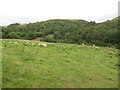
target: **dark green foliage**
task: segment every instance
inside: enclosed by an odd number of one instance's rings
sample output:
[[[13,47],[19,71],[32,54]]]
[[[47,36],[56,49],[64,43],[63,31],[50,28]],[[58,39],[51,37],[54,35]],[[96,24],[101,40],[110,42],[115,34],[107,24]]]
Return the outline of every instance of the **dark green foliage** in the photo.
[[[40,36],[42,41],[53,42],[70,43],[80,44],[84,43],[89,44],[95,44],[99,46],[109,46],[109,47],[113,46],[117,48],[119,48],[119,46],[120,40],[118,40],[120,36],[120,31],[118,31],[119,26],[118,23],[119,17],[109,21],[109,20],[105,22],[101,23],[96,23],[93,21],[89,22],[82,20],[73,20],[61,19],[57,19],[40,22],[27,24],[21,25],[19,23],[11,24],[6,28],[2,28],[2,37],[6,39],[27,39],[29,40],[34,39]]]
[[[20,25],[20,23],[14,23],[12,24],[11,24],[7,27],[15,26],[16,25]]]

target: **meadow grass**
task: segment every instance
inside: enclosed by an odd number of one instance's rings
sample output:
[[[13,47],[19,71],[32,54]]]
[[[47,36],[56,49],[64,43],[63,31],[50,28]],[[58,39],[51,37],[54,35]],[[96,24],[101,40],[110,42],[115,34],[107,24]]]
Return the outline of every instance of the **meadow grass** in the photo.
[[[118,50],[116,49],[105,47],[96,47],[88,46],[84,45],[84,46],[80,45],[70,44],[50,43],[44,42],[42,43],[46,43],[49,45],[46,47],[38,46],[37,44],[42,42],[37,41],[8,39],[4,39],[2,40],[3,42],[1,47],[2,49],[2,65],[3,71],[2,69],[3,77],[2,75],[3,84],[3,88],[117,88],[118,86]],[[27,45],[26,42],[31,42]],[[19,43],[13,43],[17,41]],[[33,42],[36,45],[32,45]]]

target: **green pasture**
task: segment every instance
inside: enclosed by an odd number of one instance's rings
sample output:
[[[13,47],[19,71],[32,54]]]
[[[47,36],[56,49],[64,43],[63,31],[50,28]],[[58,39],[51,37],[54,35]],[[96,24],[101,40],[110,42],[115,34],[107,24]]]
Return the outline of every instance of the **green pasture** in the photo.
[[[103,47],[98,47],[88,46],[84,45],[84,46],[80,45],[59,43],[51,43],[28,40],[7,39],[3,39],[2,42],[2,46],[0,46],[2,50],[2,78],[3,88],[117,88],[118,86],[118,50],[113,48]],[[48,47],[39,46],[38,47],[38,43],[46,43]],[[26,43],[29,42],[28,44]]]

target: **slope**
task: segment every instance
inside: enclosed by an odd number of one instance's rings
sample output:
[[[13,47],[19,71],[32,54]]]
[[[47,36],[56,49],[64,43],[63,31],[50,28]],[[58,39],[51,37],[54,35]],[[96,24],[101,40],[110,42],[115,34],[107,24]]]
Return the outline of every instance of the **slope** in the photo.
[[[104,47],[95,47],[84,45],[85,46],[80,45],[72,44],[51,43],[35,41],[24,40],[6,39],[7,40],[3,40],[3,47],[2,45],[3,52],[3,56],[2,54],[3,60],[2,64],[3,68],[3,88],[117,88],[118,86],[118,50],[116,49]],[[47,43],[48,45],[49,46],[45,47],[38,46],[38,43]]]

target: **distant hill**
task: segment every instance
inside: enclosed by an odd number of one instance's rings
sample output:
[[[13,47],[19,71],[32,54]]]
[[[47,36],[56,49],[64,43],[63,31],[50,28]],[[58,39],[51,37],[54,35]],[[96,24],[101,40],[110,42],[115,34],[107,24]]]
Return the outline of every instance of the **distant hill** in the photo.
[[[2,33],[3,39],[25,39],[29,40],[36,39],[40,38],[41,41],[51,42],[68,43],[83,44],[81,43],[90,44],[95,44],[101,46],[107,46],[119,48],[120,40],[119,42],[118,38],[120,34],[120,31],[118,31],[118,18],[114,18],[116,19],[106,21],[102,23],[96,23],[93,21],[89,22],[84,20],[68,19],[52,19],[47,21],[32,23],[22,25],[18,23],[12,24],[6,27],[8,28],[3,27],[2,30],[3,31]]]

